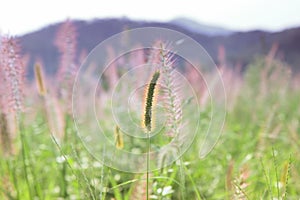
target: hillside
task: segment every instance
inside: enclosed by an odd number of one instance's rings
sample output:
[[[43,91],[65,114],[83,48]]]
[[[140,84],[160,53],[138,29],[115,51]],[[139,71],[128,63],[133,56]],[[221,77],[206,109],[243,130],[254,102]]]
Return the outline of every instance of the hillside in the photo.
[[[170,21],[171,24],[174,24],[185,28],[190,31],[197,33],[204,34],[210,36],[226,36],[230,35],[234,33],[234,31],[220,27],[203,24],[196,21],[192,20],[188,18],[180,17],[181,18],[176,18]]]
[[[216,62],[217,62],[218,49],[221,45],[225,47],[226,53],[226,58],[229,65],[241,64],[244,68],[255,56],[267,53],[273,43],[277,43],[279,46],[279,50],[278,54],[282,60],[290,64],[294,70],[299,70],[300,62],[299,53],[300,55],[300,28],[296,28],[274,33],[261,31],[239,32],[226,36],[210,36],[193,32],[190,31],[180,26],[171,23],[167,23],[140,21],[134,21],[124,18],[120,19],[99,19],[91,21],[82,21],[78,20],[74,21],[76,27],[78,32],[78,56],[82,50],[86,50],[88,52],[94,48],[97,44],[111,36],[125,29],[129,29],[143,27],[161,27],[176,30],[188,35],[200,43],[207,51]],[[40,30],[19,37],[22,46],[23,54],[30,54],[29,70],[28,75],[32,78],[32,66],[36,59],[42,59],[46,67],[46,72],[49,74],[55,74],[57,67],[59,58],[59,54],[54,44],[55,34],[60,23],[57,23],[46,27]]]

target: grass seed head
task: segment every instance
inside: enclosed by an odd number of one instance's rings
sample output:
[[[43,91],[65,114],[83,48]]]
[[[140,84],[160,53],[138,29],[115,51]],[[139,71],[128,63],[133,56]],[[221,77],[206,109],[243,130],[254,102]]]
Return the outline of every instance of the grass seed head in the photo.
[[[123,136],[121,131],[120,130],[119,125],[118,127],[116,124],[114,133],[115,137],[115,144],[118,149],[123,149],[124,147]]]
[[[35,71],[36,86],[37,84],[38,91],[41,96],[45,96],[47,94],[44,78],[41,65],[40,64],[36,64],[35,66],[34,73]]]
[[[144,106],[145,106],[143,118],[143,125],[149,133],[152,129],[153,125],[153,109],[155,102],[155,97],[157,96],[155,91],[157,90],[157,83],[160,75],[160,71],[156,71],[152,76],[150,83],[149,83],[146,91],[146,95]]]

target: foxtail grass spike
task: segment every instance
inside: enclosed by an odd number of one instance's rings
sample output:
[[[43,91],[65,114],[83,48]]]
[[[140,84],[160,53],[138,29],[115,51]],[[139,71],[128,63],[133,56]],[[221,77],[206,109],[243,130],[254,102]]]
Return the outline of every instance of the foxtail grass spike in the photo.
[[[76,75],[77,67],[77,57],[76,59],[77,51],[77,31],[75,26],[73,22],[69,19],[60,26],[57,32],[55,40],[55,44],[61,54],[60,58],[59,67],[57,72],[58,90],[59,97],[62,99],[65,104],[64,108],[66,113],[70,115],[72,114],[72,108],[70,103],[69,103],[72,98],[72,92],[74,80]]]
[[[41,96],[45,96],[47,92],[46,89],[44,78],[41,65],[40,64],[36,64],[35,67],[35,71],[34,69],[35,75],[36,83],[38,91],[38,92]]]
[[[1,67],[0,70],[2,75],[1,76],[4,80],[0,83],[5,87],[5,91],[1,91],[1,93],[4,92],[4,94],[1,94],[2,98],[7,97],[1,100],[4,102],[2,110],[5,112],[11,112],[18,113],[23,110],[22,100],[23,102],[24,87],[23,82],[24,84],[24,67],[19,54],[19,47],[17,42],[15,38],[9,36],[1,38],[0,57],[0,63]]]
[[[166,127],[167,129],[166,136],[170,137],[174,137],[180,133],[181,126],[182,120],[182,100],[180,97],[180,83],[173,66],[175,61],[173,55],[170,51],[166,49],[166,45],[161,43],[160,50],[161,67],[162,75],[162,81],[161,81],[164,86],[162,90],[162,96],[164,100],[164,106],[167,111],[166,114],[167,120]],[[185,135],[180,135],[183,137]]]
[[[119,126],[116,126],[115,129],[114,134],[115,132],[115,144],[118,149],[123,149],[124,147],[123,136],[121,131],[120,130]]]
[[[146,91],[145,108],[144,119],[143,123],[148,132],[150,132],[152,128],[153,118],[152,119],[153,104],[155,96],[155,92],[158,79],[159,79],[160,73],[159,71],[156,71],[152,76],[151,80]]]

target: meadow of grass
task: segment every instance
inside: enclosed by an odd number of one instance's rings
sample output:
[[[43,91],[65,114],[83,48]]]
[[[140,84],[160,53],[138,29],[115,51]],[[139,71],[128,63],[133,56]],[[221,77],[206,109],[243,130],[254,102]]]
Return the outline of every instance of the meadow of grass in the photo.
[[[36,77],[37,83],[26,81],[19,86],[12,82],[21,83],[21,77],[11,75],[8,79],[3,77],[6,73],[1,74],[2,81],[13,88],[11,94],[1,87],[1,121],[0,199],[113,199],[117,200],[154,199],[278,199],[300,199],[300,193],[300,109],[299,105],[300,95],[300,78],[299,74],[291,72],[289,66],[280,61],[275,59],[271,51],[269,55],[258,57],[242,72],[230,66],[221,66],[220,69],[227,97],[226,119],[222,134],[213,150],[204,159],[199,157],[199,142],[202,138],[196,137],[187,152],[177,161],[158,170],[148,173],[129,173],[116,170],[105,165],[90,155],[78,136],[70,106],[71,97],[70,90],[72,78],[59,87],[50,86],[51,80],[43,74],[41,64],[35,66]],[[185,120],[201,115],[200,127],[208,127],[210,122],[210,103],[201,103],[201,112],[195,114],[194,109],[186,109]],[[104,99],[109,92],[109,87],[100,90],[101,113],[105,116],[110,108],[109,100]],[[134,147],[144,149],[144,146],[133,143],[125,137],[120,140],[118,134],[116,147],[129,150]],[[104,131],[113,138],[118,131],[113,122],[105,120],[111,118],[104,118],[99,122],[104,124]],[[63,60],[70,60],[75,59],[69,54],[64,54],[63,42],[59,42]],[[60,74],[70,77],[74,76],[73,72],[63,68],[66,64],[62,63]],[[5,51],[1,51],[1,71],[5,66]],[[199,98],[203,97],[206,91],[202,87],[198,93]],[[24,94],[24,100],[18,97],[15,89]],[[158,138],[156,142],[164,145],[165,138]],[[200,128],[198,135],[204,135],[205,128]],[[199,83],[191,81],[197,89]],[[75,48],[73,43],[69,49]],[[17,70],[17,74],[22,72]]]

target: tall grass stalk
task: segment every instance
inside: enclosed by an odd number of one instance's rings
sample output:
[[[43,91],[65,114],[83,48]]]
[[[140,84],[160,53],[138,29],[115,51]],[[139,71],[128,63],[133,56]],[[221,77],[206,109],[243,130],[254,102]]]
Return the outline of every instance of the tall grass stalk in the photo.
[[[150,142],[151,138],[149,133],[148,135],[147,146],[148,150],[147,148],[147,167],[146,171],[147,169],[146,178],[146,195],[147,200],[149,199],[149,177],[150,171],[149,173],[150,169],[150,158],[151,144],[151,140]]]
[[[16,134],[20,136],[21,148],[21,154],[23,167],[24,171],[25,180],[28,190],[29,196],[32,200],[36,194],[38,197],[38,190],[36,186],[32,186],[35,190],[35,195],[33,194],[32,187],[31,183],[29,179],[30,174],[29,171],[29,167],[33,167],[33,163],[31,162],[29,150],[28,145],[26,138],[24,134],[25,133],[22,121],[21,116],[23,109],[24,82],[24,67],[21,59],[19,53],[19,47],[17,41],[12,37],[7,37],[2,38],[0,52],[1,76],[4,80],[3,84],[6,88],[5,101],[5,105],[1,105],[1,111],[5,113],[12,113],[16,124]],[[35,174],[31,173],[33,180],[36,180]]]
[[[283,200],[287,198],[287,194],[288,194],[287,190],[289,181],[290,173],[291,168],[292,160],[291,154],[290,153],[289,160],[285,166],[284,165],[284,169],[282,177],[282,181],[284,186],[284,190],[282,196],[282,198]]]
[[[272,154],[273,162],[275,170],[276,182],[277,195],[277,199],[280,199],[280,192],[279,183],[278,170],[277,161],[275,153],[275,150],[273,146],[272,149]]]
[[[265,180],[266,180],[268,186],[268,190],[270,195],[270,199],[274,199],[273,197],[272,186],[269,176],[267,174],[266,169],[262,160],[261,158],[260,160],[261,164],[264,176],[265,176]]]
[[[14,166],[16,166],[15,160],[7,159],[7,169],[11,172],[10,176],[12,177],[15,190],[16,190],[16,199],[20,199],[20,193],[19,184],[17,178],[16,170]]]
[[[25,179],[27,186],[29,194],[30,199],[34,199],[33,192],[32,194],[31,188],[31,184],[29,180],[29,176],[28,165],[27,151],[27,144],[25,136],[23,132],[24,131],[20,131],[21,129],[20,130],[19,116],[17,120],[18,126],[18,132],[20,135],[21,139],[21,143],[22,147],[21,148],[22,158],[22,162],[25,175]]]
[[[71,171],[71,173],[75,176],[79,183],[82,187],[83,189],[83,186],[80,181],[80,179],[81,179],[73,168],[66,155],[66,152],[61,145],[61,144],[58,143],[60,142],[56,140],[58,139],[53,136],[55,135],[51,135],[51,138],[54,143],[58,149],[60,154],[63,158],[64,159],[64,163],[66,163],[66,167],[68,167]],[[78,163],[80,167],[80,171],[88,188],[93,200],[96,200],[96,197],[94,196],[87,177],[82,169],[82,167],[80,163],[79,157],[73,147],[72,147],[75,159]]]
[[[153,118],[154,106],[156,95],[155,95],[157,88],[157,83],[160,76],[160,73],[161,72],[157,71],[152,75],[150,83],[148,84],[146,92],[145,107],[143,119],[143,125],[145,126],[147,134],[147,158],[146,165],[147,163],[146,171],[147,169],[146,182],[146,190],[147,200],[149,199],[149,182],[150,166],[150,162],[151,142],[151,134],[150,134],[152,130],[154,121]]]
[[[92,200],[96,200],[97,199],[92,189],[87,176],[84,171],[82,165],[80,163],[80,158],[72,144],[71,148],[73,152],[74,157],[77,162],[79,166],[79,170],[81,174],[81,175],[83,178],[86,185],[87,186],[90,193],[90,195],[92,199]],[[72,174],[76,176],[76,178],[80,184],[81,185],[83,186],[80,181],[80,179],[81,179],[73,169],[69,162],[68,161],[68,166],[71,170]],[[100,194],[100,200],[101,198],[101,192]],[[63,154],[65,153],[63,152],[62,152]]]
[[[101,172],[100,179],[100,188],[101,186],[100,195],[100,200],[105,199],[105,194],[103,198],[104,183],[104,165],[102,164]],[[103,158],[105,153],[105,148],[103,148],[102,153]]]
[[[163,77],[162,78],[162,82],[164,85],[163,91],[165,108],[167,117],[167,136],[172,138],[176,138],[176,143],[178,154],[179,155],[183,154],[179,148],[182,141],[178,141],[184,139],[184,135],[181,131],[182,115],[182,104],[179,93],[180,86],[178,82],[177,78],[173,64],[175,62],[171,53],[168,49],[167,51],[165,44],[160,44],[161,69]],[[185,200],[185,185],[184,162],[182,157],[180,157],[179,162],[180,167],[179,174],[181,182],[183,186],[180,188],[181,198]]]
[[[67,198],[69,197],[68,190],[68,183],[67,179],[68,169],[68,163],[66,159],[68,157],[64,157],[65,159],[63,163],[62,161],[61,177],[62,175],[61,193],[61,194],[63,198]],[[65,117],[66,123],[64,136],[63,141],[64,146],[65,144],[66,150],[67,152],[69,148],[68,147],[69,139],[71,132],[70,134],[71,124],[71,118],[68,113],[67,115],[66,113]]]
[[[194,188],[194,190],[198,199],[198,200],[202,200],[201,196],[198,189],[196,184],[193,178],[190,174],[191,173],[187,173],[188,177],[192,184]],[[184,167],[186,171],[188,171],[185,165]],[[182,187],[184,187],[183,185]]]

